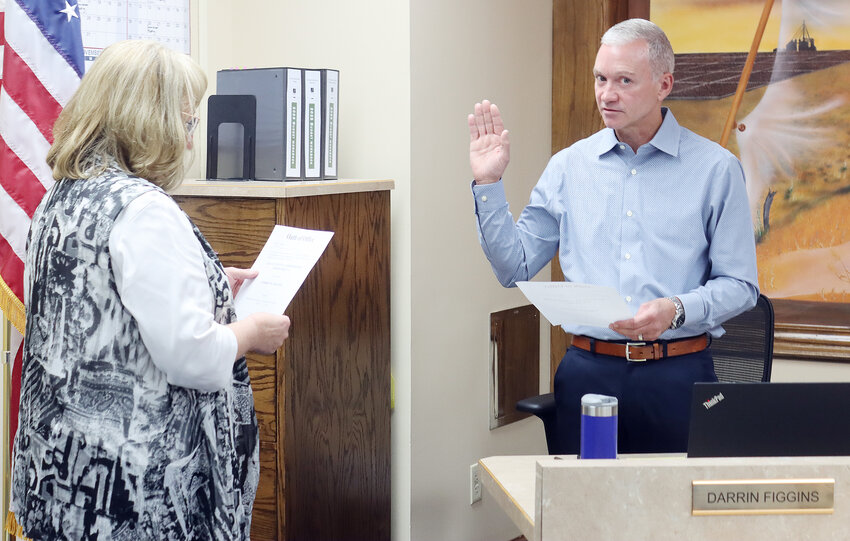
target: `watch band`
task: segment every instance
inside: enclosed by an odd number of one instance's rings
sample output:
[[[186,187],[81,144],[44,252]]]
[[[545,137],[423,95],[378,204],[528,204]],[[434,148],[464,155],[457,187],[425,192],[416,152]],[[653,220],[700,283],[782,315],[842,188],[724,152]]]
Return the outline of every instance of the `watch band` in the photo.
[[[674,316],[671,322],[669,329],[676,329],[682,326],[685,320],[684,306],[679,298],[674,296],[666,297],[669,300],[674,303],[676,311]]]

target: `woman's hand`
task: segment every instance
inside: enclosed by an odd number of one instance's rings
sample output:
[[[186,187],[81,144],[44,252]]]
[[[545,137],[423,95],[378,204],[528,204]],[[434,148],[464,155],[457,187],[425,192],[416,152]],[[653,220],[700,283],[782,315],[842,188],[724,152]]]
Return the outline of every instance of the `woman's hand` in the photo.
[[[236,359],[240,358],[250,351],[265,354],[274,353],[283,343],[288,336],[291,322],[288,316],[258,312],[250,315],[244,319],[227,325],[236,335],[238,345]]]
[[[258,271],[251,269],[244,269],[233,267],[226,267],[224,270],[227,276],[234,297],[236,296],[242,285],[245,280],[256,278]]]

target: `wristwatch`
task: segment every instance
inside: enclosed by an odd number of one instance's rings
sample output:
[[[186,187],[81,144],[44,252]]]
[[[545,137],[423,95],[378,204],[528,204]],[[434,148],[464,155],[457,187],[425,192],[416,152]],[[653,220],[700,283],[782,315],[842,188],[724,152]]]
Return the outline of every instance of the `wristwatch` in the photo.
[[[682,326],[685,320],[685,314],[683,305],[680,299],[674,296],[666,297],[669,300],[674,303],[676,311],[671,323],[669,329],[676,329]]]

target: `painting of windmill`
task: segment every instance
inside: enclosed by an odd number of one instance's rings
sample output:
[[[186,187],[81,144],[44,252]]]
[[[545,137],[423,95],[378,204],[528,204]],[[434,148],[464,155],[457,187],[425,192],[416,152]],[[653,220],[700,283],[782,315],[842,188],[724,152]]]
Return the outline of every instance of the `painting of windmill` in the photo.
[[[682,125],[722,144],[739,157],[744,168],[758,256],[760,288],[772,298],[850,303],[850,101],[850,0],[774,0],[744,0],[652,0],[650,18],[667,31],[676,54],[673,91],[665,102]]]

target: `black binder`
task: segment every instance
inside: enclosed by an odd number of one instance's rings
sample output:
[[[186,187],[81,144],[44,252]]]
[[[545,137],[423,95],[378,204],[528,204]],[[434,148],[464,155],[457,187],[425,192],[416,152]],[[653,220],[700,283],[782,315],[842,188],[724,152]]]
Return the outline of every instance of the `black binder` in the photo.
[[[302,173],[302,115],[303,71],[299,68],[267,68],[222,70],[217,73],[217,94],[251,95],[256,97],[256,144],[254,170],[256,180],[300,180]]]

